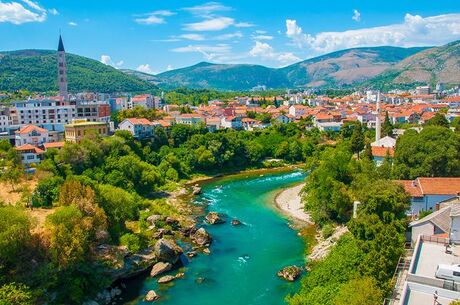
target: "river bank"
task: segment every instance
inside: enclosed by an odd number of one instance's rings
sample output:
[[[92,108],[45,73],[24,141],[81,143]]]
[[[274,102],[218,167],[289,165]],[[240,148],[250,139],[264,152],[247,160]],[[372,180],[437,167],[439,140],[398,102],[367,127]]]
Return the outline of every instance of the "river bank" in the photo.
[[[300,193],[305,185],[305,183],[301,183],[292,187],[284,189],[275,196],[275,203],[278,209],[286,215],[299,221],[305,222],[306,224],[313,225],[314,223],[312,220],[310,215],[306,212],[305,212]]]

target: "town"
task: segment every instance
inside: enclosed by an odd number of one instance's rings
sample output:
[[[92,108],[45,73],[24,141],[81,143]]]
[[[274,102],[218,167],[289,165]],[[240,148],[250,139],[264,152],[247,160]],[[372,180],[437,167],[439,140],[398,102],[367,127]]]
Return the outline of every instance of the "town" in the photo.
[[[214,284],[235,270],[211,270],[215,263],[206,261],[195,267],[193,260],[216,258],[222,267],[233,263],[241,278],[248,263],[260,258],[267,267],[273,258],[284,256],[279,264],[258,270],[273,287],[280,287],[280,279],[292,282],[304,275],[301,287],[279,288],[274,295],[290,304],[352,304],[448,305],[460,300],[460,190],[459,136],[460,126],[460,84],[428,83],[388,90],[357,87],[335,96],[314,88],[283,89],[267,95],[264,85],[224,98],[195,103],[169,101],[164,92],[71,92],[65,46],[60,35],[56,55],[57,95],[33,92],[26,96],[15,97],[15,91],[0,94],[0,173],[2,192],[0,199],[0,237],[25,235],[15,244],[0,241],[0,246],[15,248],[11,251],[0,252],[0,281],[9,297],[17,293],[28,302],[7,304],[124,304],[128,302],[183,301],[188,299],[189,285],[175,295],[167,290],[177,283],[186,282],[206,297],[199,287],[209,287],[217,294],[228,293],[233,279],[221,286]],[[128,279],[149,274],[154,281],[147,280],[133,298]],[[244,291],[234,304],[247,304],[244,299],[253,297],[251,288]],[[38,280],[26,280],[31,269]],[[257,211],[246,209],[255,201]],[[9,281],[5,274],[12,275],[16,281]],[[42,281],[51,277],[49,286]],[[61,283],[72,281],[68,288]],[[351,293],[360,295],[349,299]],[[29,294],[29,286],[36,290]]]

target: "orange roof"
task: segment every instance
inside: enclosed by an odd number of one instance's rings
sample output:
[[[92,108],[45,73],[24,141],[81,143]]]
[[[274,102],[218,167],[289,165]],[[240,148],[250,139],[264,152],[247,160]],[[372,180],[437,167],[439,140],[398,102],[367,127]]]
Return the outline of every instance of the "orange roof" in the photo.
[[[427,177],[425,178],[418,178],[414,180],[400,180],[396,182],[404,186],[405,190],[414,197],[421,197],[424,195],[457,195],[460,191],[460,177],[431,178]]]
[[[135,125],[155,125],[152,122],[147,119],[143,118],[127,118],[126,120],[131,123]]]
[[[50,142],[48,143],[44,143],[43,145],[45,149],[46,150],[52,148],[62,148],[65,144],[65,142]]]
[[[27,125],[25,126],[19,130],[14,133],[19,134],[27,134],[33,131],[36,131],[42,133],[46,133],[49,131],[47,130],[34,125]]]
[[[44,151],[35,146],[34,146],[30,144],[25,144],[23,145],[15,148],[15,149],[22,152],[22,151],[26,151],[33,150],[35,153],[40,154],[44,153]]]
[[[390,156],[390,157],[394,157],[394,148],[381,147],[377,146],[373,146],[371,147],[372,151],[372,155],[375,157],[386,157],[387,155],[388,152]]]
[[[171,127],[171,123],[169,121],[161,120],[156,121],[163,127],[165,128],[170,127]]]
[[[453,97],[448,97],[442,100],[442,102],[448,102],[446,103],[453,102],[460,102],[460,96],[451,96]]]

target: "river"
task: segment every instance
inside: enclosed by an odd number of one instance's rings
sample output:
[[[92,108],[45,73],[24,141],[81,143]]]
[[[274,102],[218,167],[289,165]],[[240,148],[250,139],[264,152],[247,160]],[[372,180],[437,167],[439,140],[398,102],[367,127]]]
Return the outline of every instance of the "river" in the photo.
[[[214,211],[228,215],[227,223],[213,226],[203,224],[212,236],[214,240],[210,248],[211,255],[199,254],[184,268],[185,278],[176,280],[170,285],[158,285],[154,279],[148,278],[139,279],[128,286],[131,301],[123,303],[131,305],[150,304],[141,300],[148,290],[154,289],[162,298],[154,304],[171,305],[275,305],[284,304],[284,297],[297,289],[299,283],[289,283],[277,277],[276,272],[287,265],[304,264],[304,242],[287,224],[287,219],[277,211],[273,204],[274,197],[279,190],[304,180],[305,176],[301,172],[259,174],[257,175],[235,175],[214,180],[202,185],[203,194],[196,198],[196,204],[206,205],[209,211]],[[234,227],[229,223],[234,218],[240,220],[244,225]],[[197,283],[197,278],[205,278],[202,283]]]

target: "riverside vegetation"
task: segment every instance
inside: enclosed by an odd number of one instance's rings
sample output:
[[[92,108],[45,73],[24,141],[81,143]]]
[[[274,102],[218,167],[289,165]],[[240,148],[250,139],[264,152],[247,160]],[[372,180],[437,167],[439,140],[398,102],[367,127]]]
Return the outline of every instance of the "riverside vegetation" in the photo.
[[[134,257],[163,237],[174,239],[185,236],[179,228],[185,229],[193,224],[187,216],[190,212],[187,206],[173,204],[163,197],[197,175],[204,175],[274,165],[263,160],[276,158],[282,162],[299,162],[312,154],[315,146],[323,140],[318,131],[307,132],[300,124],[277,125],[265,130],[252,132],[240,131],[227,131],[210,133],[202,126],[174,125],[169,132],[157,127],[153,141],[137,142],[128,132],[118,132],[113,136],[105,138],[87,137],[79,144],[67,144],[59,151],[50,149],[37,170],[38,184],[34,190],[23,189],[23,199],[15,206],[0,206],[0,294],[3,304],[79,304],[94,297],[99,291],[110,284],[123,262],[124,257]],[[2,179],[13,191],[20,191],[18,185],[22,176],[21,162],[13,147],[4,141],[0,143]],[[52,209],[52,213],[41,223],[33,220],[33,210],[29,212],[27,207]],[[159,215],[152,227],[149,217],[153,215]]]
[[[312,271],[303,279],[300,291],[287,299],[290,304],[340,304],[357,300],[357,304],[377,304],[391,289],[391,276],[398,259],[404,250],[405,213],[410,199],[400,187],[390,182],[392,178],[412,178],[416,175],[456,176],[460,174],[460,135],[436,121],[418,134],[409,130],[398,141],[394,163],[388,158],[376,169],[370,154],[369,140],[374,135],[358,123],[346,124],[341,133],[320,133],[316,128],[308,132],[303,124],[276,125],[262,131],[223,131],[209,134],[203,126],[174,125],[168,132],[158,128],[154,140],[142,142],[134,140],[129,133],[119,132],[108,138],[88,137],[79,144],[66,144],[62,150],[50,150],[38,168],[39,181],[35,190],[22,189],[22,198],[17,206],[0,206],[0,299],[5,304],[79,304],[93,297],[110,283],[122,257],[134,257],[166,235],[171,239],[181,238],[191,224],[187,207],[174,204],[162,197],[167,192],[177,189],[182,183],[199,175],[206,175],[233,170],[271,166],[265,159],[276,158],[285,162],[301,162],[307,160],[307,169],[311,172],[307,179],[304,198],[306,208],[324,233],[336,224],[347,224],[350,232],[341,237],[329,256],[320,262],[312,263]],[[19,158],[9,143],[2,141],[0,145],[1,178],[16,192],[22,170]],[[42,224],[34,221],[25,207],[48,207],[53,211]],[[357,199],[362,202],[358,218],[351,220],[352,201]],[[100,256],[101,249],[114,249],[112,255]],[[408,158],[414,154],[413,147],[418,147],[416,158]],[[147,219],[155,215],[154,227]]]

